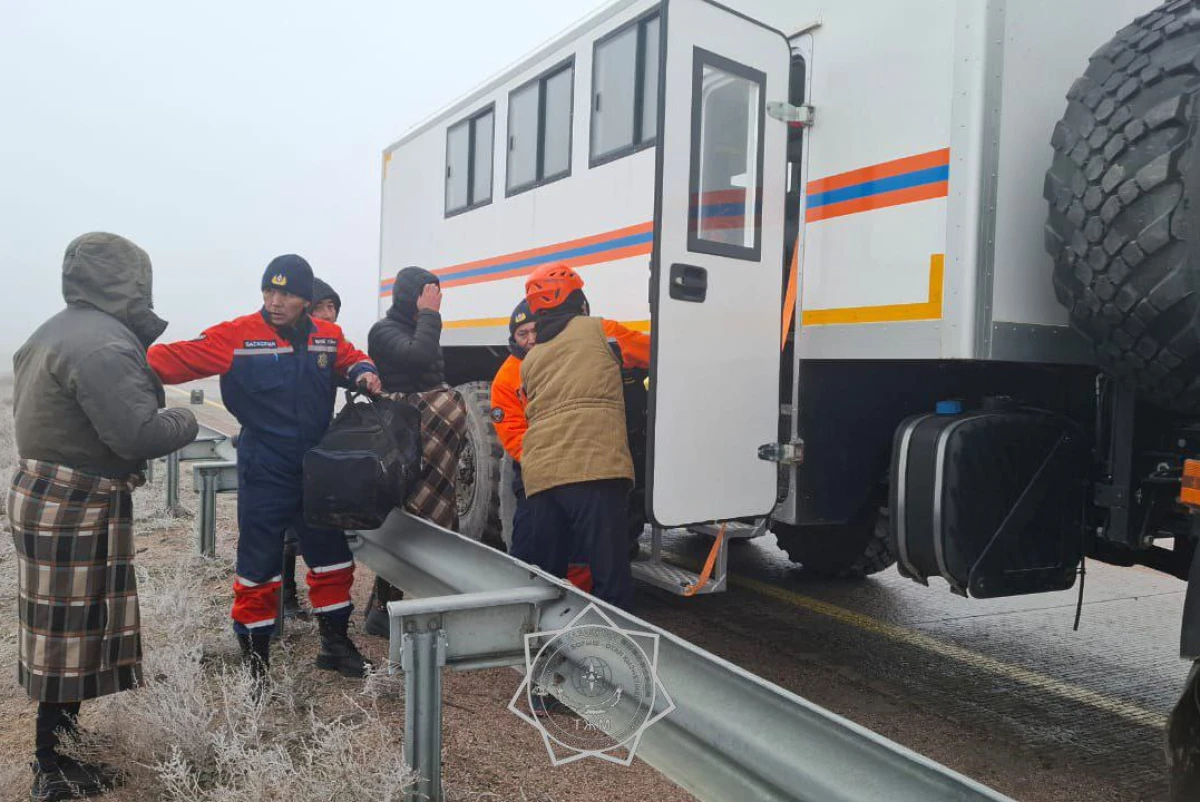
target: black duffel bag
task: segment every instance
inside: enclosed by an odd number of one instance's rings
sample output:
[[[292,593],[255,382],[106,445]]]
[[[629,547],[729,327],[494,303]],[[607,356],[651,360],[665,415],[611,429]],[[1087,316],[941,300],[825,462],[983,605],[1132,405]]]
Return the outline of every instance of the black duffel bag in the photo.
[[[379,528],[393,509],[403,505],[421,475],[422,465],[419,410],[404,401],[366,397],[348,390],[345,404],[318,445],[306,453],[303,462],[304,488],[304,517],[307,525],[328,528],[370,530]]]

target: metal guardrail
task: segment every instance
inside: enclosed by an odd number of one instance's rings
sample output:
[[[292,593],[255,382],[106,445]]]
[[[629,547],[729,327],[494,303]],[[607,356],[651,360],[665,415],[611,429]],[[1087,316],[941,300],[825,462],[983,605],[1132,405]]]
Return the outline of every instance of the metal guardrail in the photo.
[[[193,488],[201,497],[196,521],[196,542],[198,554],[211,558],[215,556],[216,542],[216,494],[237,491],[236,450],[231,437],[216,429],[200,423],[198,434],[194,441],[164,458],[166,467],[164,479],[167,512],[172,515],[180,514],[179,491],[181,466],[182,462],[192,462]]]
[[[1005,796],[797,696],[644,621],[585,595],[568,583],[470,539],[397,510],[377,531],[347,533],[358,560],[415,598],[388,604],[392,625],[391,653],[406,673],[406,757],[423,778],[409,798],[440,801],[441,667],[470,668],[524,664],[524,634],[564,626],[593,603],[619,627],[659,635],[658,678],[674,700],[675,710],[645,731],[636,754],[684,789],[703,800],[747,800],[805,802],[1012,802]]]
[[[193,489],[201,496],[196,522],[196,543],[198,554],[211,558],[216,556],[216,494],[237,492],[238,486],[237,464],[235,460],[216,460],[199,462],[193,466]]]
[[[236,451],[227,435],[211,427],[200,424],[197,438],[181,449],[165,457],[166,471],[164,479],[167,511],[173,515],[178,514],[180,508],[179,501],[179,481],[182,461],[236,460]]]

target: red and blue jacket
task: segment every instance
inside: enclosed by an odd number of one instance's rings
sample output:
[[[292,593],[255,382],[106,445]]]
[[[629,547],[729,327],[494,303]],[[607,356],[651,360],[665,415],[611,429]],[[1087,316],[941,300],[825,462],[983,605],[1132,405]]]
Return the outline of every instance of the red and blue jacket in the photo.
[[[178,384],[212,376],[220,376],[223,403],[245,429],[272,439],[287,440],[307,450],[323,436],[332,417],[338,377],[343,377],[353,384],[366,372],[378,372],[370,358],[347,341],[338,325],[304,316],[290,334],[271,326],[261,311],[212,326],[194,340],[155,345],[147,353],[149,364],[165,384]]]

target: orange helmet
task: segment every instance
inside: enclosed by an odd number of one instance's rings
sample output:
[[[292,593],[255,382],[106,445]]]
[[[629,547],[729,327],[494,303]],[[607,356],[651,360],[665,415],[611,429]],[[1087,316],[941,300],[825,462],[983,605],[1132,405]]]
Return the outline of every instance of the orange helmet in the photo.
[[[533,314],[559,306],[571,293],[584,287],[583,279],[570,267],[565,264],[559,264],[540,266],[532,272],[526,282],[526,299]]]

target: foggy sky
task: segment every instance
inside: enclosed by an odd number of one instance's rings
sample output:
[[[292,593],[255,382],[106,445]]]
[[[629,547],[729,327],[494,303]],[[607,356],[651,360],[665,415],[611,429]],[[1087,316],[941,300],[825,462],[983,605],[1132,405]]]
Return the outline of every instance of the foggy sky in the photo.
[[[381,151],[412,126],[490,77],[600,5],[604,0],[488,0],[315,2],[310,0],[171,2],[145,0],[0,0],[0,284],[6,304],[0,328],[0,374],[10,370],[11,354],[40,322],[61,308],[60,274],[63,249],[74,236],[101,229],[127,236],[149,252],[154,266],[156,311],[171,323],[162,341],[191,338],[207,325],[252,311],[260,305],[259,280],[267,262],[280,253],[299,252],[343,297],[342,324],[361,346],[375,315]]]

